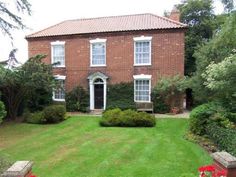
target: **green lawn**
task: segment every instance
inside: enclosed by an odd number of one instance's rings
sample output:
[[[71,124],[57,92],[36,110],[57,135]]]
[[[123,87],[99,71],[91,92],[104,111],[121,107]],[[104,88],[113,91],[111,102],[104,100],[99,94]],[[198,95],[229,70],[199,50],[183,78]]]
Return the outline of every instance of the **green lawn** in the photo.
[[[103,128],[98,125],[99,117],[90,117],[73,117],[59,124],[49,125],[17,124],[6,124],[0,127],[0,155],[8,156],[12,161],[21,160],[30,160],[34,161],[33,172],[39,177],[135,177],[185,177],[198,176],[197,168],[202,165],[211,163],[211,159],[207,153],[197,145],[187,141],[183,138],[187,125],[187,119],[158,119],[157,124],[155,128]]]

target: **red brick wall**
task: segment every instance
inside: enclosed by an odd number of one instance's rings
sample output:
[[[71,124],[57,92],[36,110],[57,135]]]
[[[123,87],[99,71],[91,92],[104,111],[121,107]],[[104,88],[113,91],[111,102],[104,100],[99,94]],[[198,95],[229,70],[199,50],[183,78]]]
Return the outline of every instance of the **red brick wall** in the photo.
[[[51,63],[51,42],[58,41],[65,41],[65,62],[66,68],[56,69],[53,71],[57,74],[66,75],[66,87],[68,91],[77,85],[81,85],[88,89],[88,81],[87,79],[88,75],[94,72],[99,71],[105,74],[109,77],[108,83],[116,83],[133,81],[133,75],[140,74],[148,74],[152,75],[152,87],[157,83],[158,79],[161,75],[167,75],[184,74],[184,29],[173,29],[171,30],[159,30],[145,31],[127,32],[105,33],[96,34],[78,35],[51,37],[28,39],[28,44],[29,56],[31,57],[37,54],[46,54],[45,63]],[[143,35],[146,36],[152,36],[152,55],[151,53],[152,62],[152,66],[134,66],[134,42],[133,37],[138,37]],[[89,40],[98,38],[107,39],[106,44],[106,67],[90,67],[90,44]]]

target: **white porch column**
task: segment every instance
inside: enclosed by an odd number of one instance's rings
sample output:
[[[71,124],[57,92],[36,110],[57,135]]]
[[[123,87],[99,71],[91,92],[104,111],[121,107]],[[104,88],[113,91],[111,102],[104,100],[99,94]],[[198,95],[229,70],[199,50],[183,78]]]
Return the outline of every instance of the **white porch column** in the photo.
[[[90,110],[94,110],[94,86],[92,78],[90,81],[89,79],[90,93]]]
[[[104,108],[103,108],[105,111],[106,107],[107,93],[107,81],[108,80],[104,79]]]

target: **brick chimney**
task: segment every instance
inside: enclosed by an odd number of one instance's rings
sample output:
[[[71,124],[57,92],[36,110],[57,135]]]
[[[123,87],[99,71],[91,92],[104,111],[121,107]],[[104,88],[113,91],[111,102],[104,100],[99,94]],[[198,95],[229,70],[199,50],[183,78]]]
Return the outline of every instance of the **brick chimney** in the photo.
[[[170,13],[169,17],[168,18],[172,19],[170,20],[178,21],[179,23],[180,19],[180,12],[177,8],[175,5]]]

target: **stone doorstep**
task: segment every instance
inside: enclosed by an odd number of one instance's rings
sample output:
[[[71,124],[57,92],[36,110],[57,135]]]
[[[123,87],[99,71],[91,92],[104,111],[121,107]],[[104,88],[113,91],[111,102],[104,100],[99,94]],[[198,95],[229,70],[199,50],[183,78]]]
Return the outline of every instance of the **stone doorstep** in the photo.
[[[33,162],[29,161],[18,161],[14,163],[8,170],[3,173],[2,177],[24,177],[30,172],[31,172],[33,164]]]
[[[236,157],[235,157],[228,153],[223,151],[224,152],[218,152],[214,153],[211,155],[215,161],[219,162],[221,164],[225,167],[229,169],[230,168],[236,168]]]

